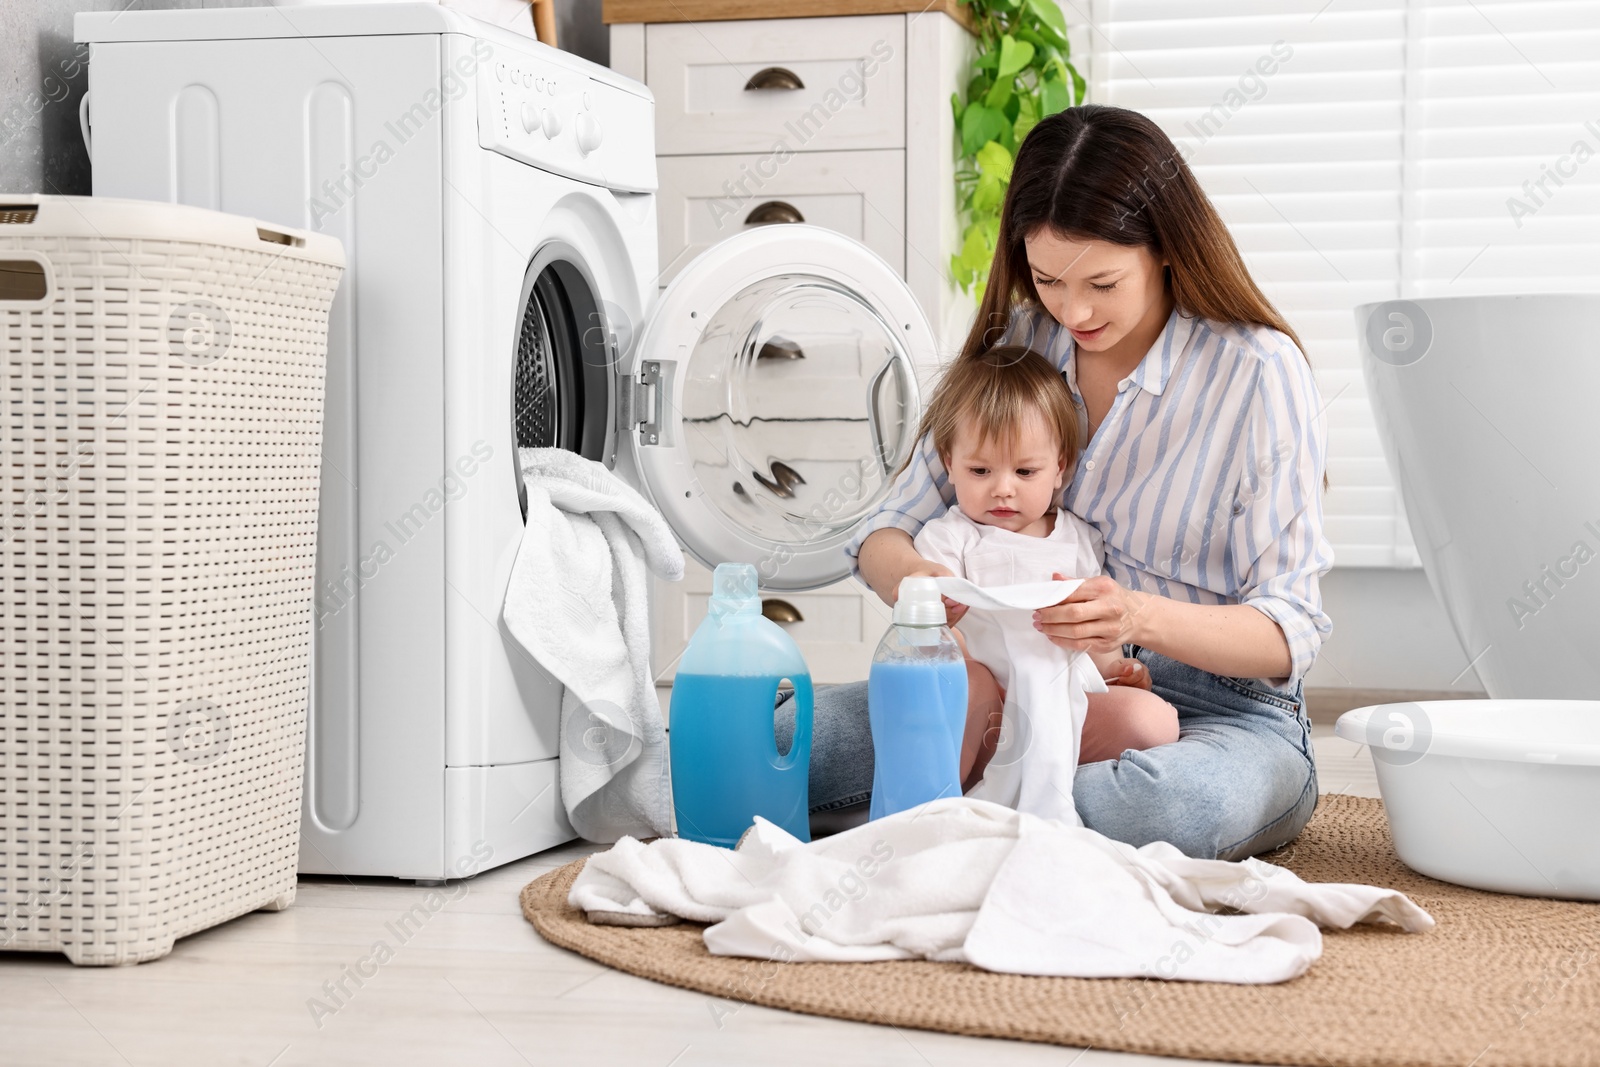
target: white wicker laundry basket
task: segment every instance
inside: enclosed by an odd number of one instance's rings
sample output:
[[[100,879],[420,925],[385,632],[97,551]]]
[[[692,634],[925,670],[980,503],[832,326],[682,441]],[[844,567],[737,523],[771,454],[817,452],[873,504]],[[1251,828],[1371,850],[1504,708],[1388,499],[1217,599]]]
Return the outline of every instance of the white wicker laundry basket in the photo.
[[[312,612],[324,373],[330,303],[344,266],[336,240],[193,207],[103,198],[0,196],[0,789],[0,949],[62,952],[78,964],[123,964],[161,957],[178,938],[257,908],[284,908],[294,899]]]

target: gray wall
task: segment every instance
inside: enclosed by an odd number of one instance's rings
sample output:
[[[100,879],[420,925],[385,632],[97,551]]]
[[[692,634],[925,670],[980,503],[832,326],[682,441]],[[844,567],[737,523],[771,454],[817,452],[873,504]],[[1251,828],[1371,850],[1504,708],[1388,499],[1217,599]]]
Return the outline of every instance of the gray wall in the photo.
[[[1309,687],[1344,687],[1449,691],[1469,695],[1481,693],[1482,689],[1422,569],[1357,568],[1336,566],[1322,581],[1323,604],[1335,627],[1305,683]]]
[[[557,0],[557,34],[559,42],[564,49],[603,65],[609,65],[609,30],[601,21],[601,0]]]
[[[72,42],[72,16],[78,10],[97,10],[94,0],[0,0],[0,191],[88,194],[90,190],[88,162],[78,130],[77,108],[86,84],[86,49],[80,54]]]
[[[140,9],[257,6],[266,0],[0,0],[0,192],[49,193],[87,196],[91,190],[90,166],[79,131],[78,108],[86,83],[87,49],[73,44],[73,15],[81,11],[116,11],[133,5]],[[565,0],[558,8],[558,36],[565,49],[605,65],[609,56],[608,34],[600,21],[600,0]]]

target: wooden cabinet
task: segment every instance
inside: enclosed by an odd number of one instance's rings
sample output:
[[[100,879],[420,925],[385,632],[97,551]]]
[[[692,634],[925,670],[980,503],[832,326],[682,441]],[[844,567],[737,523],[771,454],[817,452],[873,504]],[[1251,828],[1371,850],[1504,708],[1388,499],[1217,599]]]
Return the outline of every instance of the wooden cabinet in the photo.
[[[905,145],[906,17],[899,14],[861,17],[779,19],[646,25],[646,82],[656,97],[659,155],[759,152],[790,153],[854,150],[902,149]]]
[[[967,71],[975,42],[949,9],[889,0],[784,5],[786,15],[818,17],[726,18],[766,10],[765,4],[687,0],[671,3],[607,0],[612,67],[646,84],[655,96],[660,190],[657,203],[662,287],[698,253],[749,226],[801,221],[837,230],[869,246],[903,277],[932,324],[938,350],[914,353],[925,392],[937,367],[957,351],[973,314],[974,302],[948,282],[948,264],[960,245],[954,182],[956,142],[950,99]],[[848,579],[817,591],[775,594],[795,607],[803,621],[787,624],[819,683],[863,680],[889,610],[858,582]],[[692,561],[684,583],[657,583],[654,592],[654,664],[664,682],[705,610],[711,575]],[[840,10],[889,13],[837,15]]]
[[[710,245],[764,219],[802,221],[835,230],[867,245],[904,276],[907,251],[902,224],[905,208],[904,151],[808,152],[788,160],[750,196],[728,198],[723,187],[729,173],[753,173],[763,166],[763,155],[700,155],[657,158],[660,187],[657,202],[661,268],[660,285],[668,284],[681,268]]]

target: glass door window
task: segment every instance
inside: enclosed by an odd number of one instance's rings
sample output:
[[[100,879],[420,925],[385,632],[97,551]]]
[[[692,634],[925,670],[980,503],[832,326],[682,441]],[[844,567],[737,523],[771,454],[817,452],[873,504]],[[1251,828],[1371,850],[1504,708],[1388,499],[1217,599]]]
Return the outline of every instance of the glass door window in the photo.
[[[779,545],[812,542],[849,530],[871,510],[912,446],[917,414],[909,357],[901,333],[855,293],[830,279],[804,274],[784,274],[751,283],[715,312],[693,350],[681,389],[683,434],[694,477],[725,523]]]

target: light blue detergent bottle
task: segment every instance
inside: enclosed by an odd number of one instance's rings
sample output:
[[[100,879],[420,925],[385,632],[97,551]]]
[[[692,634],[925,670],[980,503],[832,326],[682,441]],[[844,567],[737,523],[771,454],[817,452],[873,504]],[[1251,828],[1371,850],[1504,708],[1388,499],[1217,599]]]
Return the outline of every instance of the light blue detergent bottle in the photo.
[[[732,848],[758,814],[803,841],[809,841],[808,773],[812,738],[813,693],[810,675],[800,651],[788,634],[761,614],[755,566],[725,562],[715,568],[707,616],[695,632],[679,663],[671,694],[668,730],[672,788],[678,837]],[[774,730],[774,699],[784,678],[795,688],[796,717],[794,735],[787,753],[779,755]]]
[[[910,577],[901,581],[890,627],[877,648],[869,673],[868,708],[874,751],[874,781],[868,818],[877,819],[935,799],[962,796],[959,763],[967,710],[967,678],[963,655],[950,628],[935,578]]]

